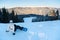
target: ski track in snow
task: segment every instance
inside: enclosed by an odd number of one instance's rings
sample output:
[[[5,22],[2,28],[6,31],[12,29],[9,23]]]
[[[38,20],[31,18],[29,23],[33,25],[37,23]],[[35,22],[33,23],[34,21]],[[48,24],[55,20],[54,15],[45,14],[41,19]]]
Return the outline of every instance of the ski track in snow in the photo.
[[[23,23],[14,23],[23,27],[25,27],[29,30],[26,32],[18,30],[16,31],[16,35],[12,35],[12,33],[10,32],[6,32],[7,26],[8,28],[9,23],[7,24],[0,23],[0,40],[60,40],[60,20],[55,21],[51,21],[41,22],[31,22],[31,19],[27,18],[28,19],[23,19],[26,21]]]

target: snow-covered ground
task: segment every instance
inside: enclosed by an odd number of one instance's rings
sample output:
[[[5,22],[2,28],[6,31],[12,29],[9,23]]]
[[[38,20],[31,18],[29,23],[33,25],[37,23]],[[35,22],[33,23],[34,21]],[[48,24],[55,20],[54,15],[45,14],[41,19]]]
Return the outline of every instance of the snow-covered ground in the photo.
[[[31,22],[31,19],[30,18],[26,18],[25,20],[24,18],[25,22],[23,23],[14,23],[16,24],[27,28],[29,30],[26,32],[18,30],[16,31],[16,35],[12,35],[12,33],[10,32],[6,33],[8,32],[5,32],[7,27],[8,27],[9,24],[6,24],[0,23],[0,40],[60,40],[60,20],[55,21],[51,21],[41,22]]]

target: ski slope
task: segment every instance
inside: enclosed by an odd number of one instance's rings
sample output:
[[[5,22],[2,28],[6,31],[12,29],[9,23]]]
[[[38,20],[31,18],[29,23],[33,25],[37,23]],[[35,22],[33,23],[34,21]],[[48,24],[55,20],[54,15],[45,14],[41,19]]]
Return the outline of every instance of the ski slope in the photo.
[[[24,21],[26,22],[22,23],[14,23],[23,27],[25,27],[29,30],[26,32],[18,30],[16,31],[16,35],[12,35],[12,33],[10,32],[6,33],[8,32],[5,32],[7,27],[8,27],[9,23],[7,24],[0,23],[0,40],[60,40],[60,20],[55,21],[51,21],[41,22],[31,22],[31,19],[33,18],[25,18]]]

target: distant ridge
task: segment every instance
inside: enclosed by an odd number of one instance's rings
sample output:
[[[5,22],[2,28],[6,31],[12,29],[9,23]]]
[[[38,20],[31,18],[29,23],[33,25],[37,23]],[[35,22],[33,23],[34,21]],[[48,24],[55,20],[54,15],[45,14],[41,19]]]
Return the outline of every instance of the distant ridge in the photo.
[[[47,7],[14,7],[16,8],[11,8],[7,10],[10,12],[13,10],[15,10],[13,11],[19,15],[26,14],[34,14],[41,15],[45,15],[49,13],[50,13],[51,10],[55,10],[55,11],[59,8]]]
[[[31,14],[42,15],[46,15],[50,13],[50,12],[54,10],[55,11],[58,9],[60,12],[60,8],[47,7],[16,7],[12,8],[10,8],[8,9],[9,13],[11,13],[13,9],[16,15],[17,12],[17,15],[24,15]],[[55,14],[51,15],[54,16],[55,16]]]

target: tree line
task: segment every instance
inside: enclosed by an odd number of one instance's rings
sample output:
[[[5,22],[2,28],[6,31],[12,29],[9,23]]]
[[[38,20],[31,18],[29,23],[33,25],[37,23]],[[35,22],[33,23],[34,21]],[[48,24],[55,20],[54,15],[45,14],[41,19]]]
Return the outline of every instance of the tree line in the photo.
[[[45,15],[40,15],[36,17],[38,18],[33,19],[32,22],[36,22],[45,21],[51,21],[56,20],[60,20],[59,10],[54,11],[56,10],[49,10],[51,11],[44,16]]]
[[[10,14],[6,8],[2,8],[1,10],[0,8],[0,23],[9,23],[10,20],[13,20],[13,22],[24,22],[23,18],[26,17],[38,17],[36,19],[32,19],[32,23],[33,22],[46,21],[56,20],[60,19],[59,10],[56,10],[56,13],[55,10],[51,10],[49,13],[44,16],[45,15],[38,15],[34,14],[26,15],[17,15],[17,12],[16,15],[13,9],[11,13]]]
[[[10,14],[6,8],[2,8],[2,10],[0,10],[0,23],[9,23],[10,20],[13,20],[13,22],[22,22],[23,20],[22,19],[18,19],[18,16],[16,12],[16,16],[13,9],[11,13]]]

